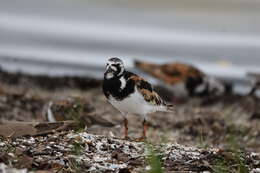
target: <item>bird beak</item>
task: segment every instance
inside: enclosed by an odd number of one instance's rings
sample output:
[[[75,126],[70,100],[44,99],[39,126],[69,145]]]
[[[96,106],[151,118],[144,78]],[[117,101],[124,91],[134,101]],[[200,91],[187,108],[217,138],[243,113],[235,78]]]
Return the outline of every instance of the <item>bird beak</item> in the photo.
[[[108,72],[112,72],[114,70],[110,69],[112,68],[108,66],[106,71]]]
[[[106,74],[107,73],[113,72],[113,70],[109,65],[106,70]]]

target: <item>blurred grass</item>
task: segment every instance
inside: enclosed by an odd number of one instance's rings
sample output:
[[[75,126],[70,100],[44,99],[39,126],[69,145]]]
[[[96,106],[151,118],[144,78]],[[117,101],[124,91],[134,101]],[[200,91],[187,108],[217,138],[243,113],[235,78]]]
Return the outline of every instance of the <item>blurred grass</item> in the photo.
[[[147,173],[164,173],[164,171],[162,167],[162,158],[160,154],[161,153],[163,153],[158,150],[158,148],[155,148],[155,146],[153,144],[146,142],[146,148],[148,152],[148,154],[146,156],[146,160],[149,167],[149,171],[148,169]]]
[[[222,155],[222,157],[218,158],[218,159],[215,166],[213,168],[214,172],[219,173],[233,172],[240,173],[247,173],[249,172],[249,168],[246,165],[246,155],[243,148],[242,147],[241,143],[236,135],[229,134],[227,138],[226,147],[224,151],[225,151]]]

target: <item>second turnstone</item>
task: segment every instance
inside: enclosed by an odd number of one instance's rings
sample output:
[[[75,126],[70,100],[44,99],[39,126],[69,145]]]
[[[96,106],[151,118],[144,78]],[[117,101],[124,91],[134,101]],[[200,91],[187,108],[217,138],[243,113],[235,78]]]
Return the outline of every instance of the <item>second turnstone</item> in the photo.
[[[199,96],[203,97],[204,96],[209,97],[220,96],[226,92],[231,90],[231,86],[222,82],[214,77],[208,75],[203,72],[197,68],[191,65],[182,63],[175,63],[157,64],[146,62],[139,61],[135,61],[136,67],[158,79],[164,82],[166,85],[173,93],[177,97],[184,98],[189,96],[191,97],[195,96]]]
[[[248,95],[256,96],[257,94],[257,90],[260,90],[260,74],[256,73],[251,73],[251,72],[246,75],[251,78],[252,87]]]
[[[110,58],[106,65],[106,70],[104,74],[103,91],[105,95],[108,100],[114,107],[120,111],[124,118],[125,134],[125,138],[128,138],[128,122],[127,117],[128,113],[140,115],[143,117],[143,131],[142,135],[140,139],[146,138],[146,134],[147,126],[146,118],[147,114],[152,113],[158,111],[162,111],[169,112],[173,111],[173,106],[165,103],[161,98],[154,90],[151,84],[142,78],[135,74],[125,70],[123,62],[118,58]]]

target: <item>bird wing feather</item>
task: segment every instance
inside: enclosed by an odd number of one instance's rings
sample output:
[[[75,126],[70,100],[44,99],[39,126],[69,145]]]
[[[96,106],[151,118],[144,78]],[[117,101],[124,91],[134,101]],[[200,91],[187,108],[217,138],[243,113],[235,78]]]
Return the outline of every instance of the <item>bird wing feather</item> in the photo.
[[[162,105],[166,105],[164,101],[161,98],[153,89],[152,85],[148,82],[142,78],[136,75],[134,75],[129,78],[134,81],[136,85],[138,92],[141,93],[145,100],[150,104],[157,106]]]

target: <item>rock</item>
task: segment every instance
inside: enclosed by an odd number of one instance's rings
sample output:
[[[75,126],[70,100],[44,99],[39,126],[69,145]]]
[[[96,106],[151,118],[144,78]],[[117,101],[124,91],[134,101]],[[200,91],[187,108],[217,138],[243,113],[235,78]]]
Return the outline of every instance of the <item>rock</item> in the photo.
[[[74,122],[72,121],[65,121],[61,122],[57,122],[53,123],[47,122],[4,122],[4,124],[1,124],[0,127],[0,136],[2,136],[6,138],[14,138],[22,136],[29,136],[40,135],[54,132],[55,131],[64,130],[68,129],[72,126]]]

